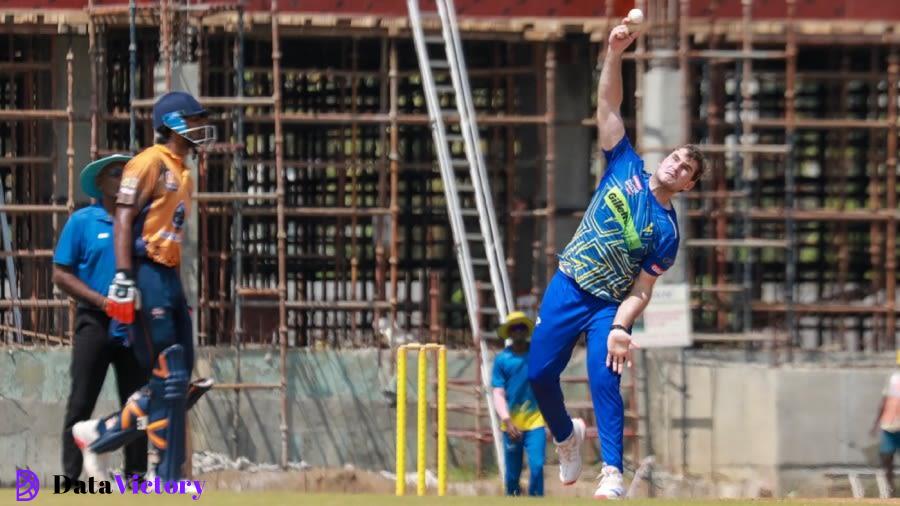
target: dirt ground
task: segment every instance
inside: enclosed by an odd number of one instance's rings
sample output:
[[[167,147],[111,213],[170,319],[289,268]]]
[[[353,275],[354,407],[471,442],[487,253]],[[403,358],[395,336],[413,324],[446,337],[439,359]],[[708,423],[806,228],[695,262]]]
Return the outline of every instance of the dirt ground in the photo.
[[[243,492],[293,492],[307,494],[394,494],[395,486],[393,476],[384,476],[380,473],[352,468],[311,468],[303,471],[259,471],[255,472],[227,470],[198,474],[193,478],[207,481],[208,490]],[[565,487],[555,478],[556,467],[547,467],[545,471],[545,497],[590,498],[597,483],[594,476],[587,470],[576,484]],[[481,480],[455,481],[451,479],[448,484],[448,495],[459,496],[503,496],[503,490],[500,481],[492,476]],[[710,491],[701,487],[692,490],[684,489],[668,497],[683,499],[710,497]],[[646,498],[648,494],[646,483],[642,483],[636,490],[636,498]],[[843,498],[826,499],[816,498],[814,502],[845,502]],[[415,483],[407,483],[407,495],[415,495]],[[527,489],[527,473],[523,473],[521,484],[523,491]],[[429,488],[428,495],[434,495],[435,489]],[[877,505],[883,502],[876,500],[871,500]],[[657,495],[668,495],[660,490]]]
[[[266,471],[252,472],[229,470],[218,471],[195,475],[195,479],[206,480],[210,490],[235,491],[288,491],[313,493],[394,494],[395,484],[392,478],[383,476],[376,472],[357,469],[328,469],[314,468],[302,471]],[[486,479],[456,483],[451,480],[448,484],[448,494],[465,496],[502,495],[503,491],[498,479]],[[557,497],[591,497],[596,483],[585,474],[585,479],[570,487],[563,487],[548,470],[545,477],[545,495]],[[409,495],[415,495],[415,486],[409,483],[406,490]],[[527,477],[523,472],[522,486],[523,490],[527,489]]]
[[[196,475],[194,479],[207,480],[207,486],[212,490],[251,491],[293,491],[307,493],[341,493],[386,494],[394,492],[394,482],[374,472],[354,469],[309,469],[302,471],[289,472],[277,471],[263,471],[250,473],[245,471],[225,470]]]

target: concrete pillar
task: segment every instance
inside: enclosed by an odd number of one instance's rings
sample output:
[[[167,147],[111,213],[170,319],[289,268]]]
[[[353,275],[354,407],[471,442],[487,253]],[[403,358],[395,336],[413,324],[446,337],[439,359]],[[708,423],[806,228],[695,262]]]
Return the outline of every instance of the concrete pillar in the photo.
[[[70,41],[74,56],[73,67],[73,102],[76,115],[89,115],[91,102],[90,69],[87,36],[68,35],[57,37],[53,45],[53,68],[58,69],[53,94],[53,108],[65,110],[67,103],[66,68],[66,58]],[[66,120],[53,121],[53,152],[56,158],[54,167],[57,177],[53,195],[58,202],[65,204],[67,192],[68,177],[67,158],[67,142],[68,128]],[[89,198],[82,192],[79,181],[80,170],[90,161],[90,124],[85,122],[76,122],[74,132],[74,146],[75,200],[77,207],[88,203]]]
[[[646,454],[656,454],[661,462],[675,469],[690,470],[691,448],[690,431],[671,427],[674,422],[686,423],[686,415],[678,412],[687,408],[689,376],[679,374],[687,371],[673,367],[670,371],[671,381],[684,389],[680,395],[673,396],[662,404],[655,398],[662,394],[666,386],[652,385],[654,377],[647,361],[659,361],[658,354],[678,361],[677,357],[684,358],[681,352],[673,350],[653,350],[641,352],[639,395],[642,400],[642,415],[638,430],[644,437],[642,451]],[[676,146],[684,142],[681,103],[682,82],[680,69],[662,66],[650,66],[643,76],[643,105],[640,118],[643,123],[643,135],[640,146],[635,146],[644,152],[645,170],[652,173],[669,152],[646,152],[654,148]],[[672,201],[677,214],[681,245],[675,263],[657,283],[686,283],[686,262],[689,252],[685,246],[685,232],[687,227],[686,202],[677,197]],[[708,446],[711,442],[705,433],[700,439],[700,444]],[[708,455],[708,451],[702,450],[703,457]],[[665,428],[660,430],[661,422]],[[686,310],[689,315],[689,305]]]
[[[567,47],[559,46],[556,71],[556,167],[555,190],[557,210],[585,209],[588,205],[595,186],[589,182],[595,181],[590,174],[598,152],[592,149],[594,132],[580,125],[582,120],[593,115],[590,98],[592,90],[595,85],[592,66],[584,62],[590,61],[587,44],[574,42]],[[556,219],[556,247],[558,252],[562,251],[572,238],[580,222],[580,218],[561,216]]]
[[[533,126],[515,127],[515,135],[521,150],[518,155],[521,160],[535,160],[534,166],[529,164],[515,167],[516,187],[516,195],[528,199],[528,208],[541,207],[545,201],[545,191],[543,177],[543,163],[541,157],[541,129]],[[543,255],[538,261],[538,266],[533,263],[532,244],[535,239],[535,231],[532,219],[523,219],[517,231],[517,240],[513,247],[514,251],[506,253],[515,255],[517,261],[516,278],[511,280],[514,296],[531,291],[532,278],[531,274],[534,269],[543,272]],[[521,112],[525,114],[538,114],[538,90],[535,79],[529,76],[515,79],[517,99],[521,105]],[[494,202],[496,208],[504,205],[499,200]],[[545,237],[542,231],[538,233],[538,241]]]
[[[642,119],[644,127],[642,145],[637,147],[645,151],[653,148],[680,145],[684,140],[681,104],[681,92],[682,86],[681,71],[677,68],[671,68],[663,66],[651,66],[644,75],[644,87]],[[672,268],[660,279],[660,283],[682,283],[687,281],[685,268],[688,252],[684,245],[685,241],[684,234],[687,228],[686,201],[677,197],[673,201],[678,217],[679,231],[682,235],[680,251]],[[667,156],[669,152],[654,152],[644,154],[645,169],[650,172],[655,171],[661,161]]]

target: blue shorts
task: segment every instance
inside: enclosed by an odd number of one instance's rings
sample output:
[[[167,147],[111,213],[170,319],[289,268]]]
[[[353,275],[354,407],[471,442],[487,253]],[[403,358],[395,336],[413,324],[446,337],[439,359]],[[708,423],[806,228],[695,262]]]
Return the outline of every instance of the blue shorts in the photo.
[[[881,431],[879,453],[884,455],[893,454],[900,449],[900,432],[890,432],[883,430]]]

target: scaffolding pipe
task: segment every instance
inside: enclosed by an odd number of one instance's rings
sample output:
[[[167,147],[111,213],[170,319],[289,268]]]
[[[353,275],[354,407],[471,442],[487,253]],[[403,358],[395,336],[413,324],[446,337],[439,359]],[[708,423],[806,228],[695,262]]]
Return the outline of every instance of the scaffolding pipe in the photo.
[[[70,43],[66,56],[67,68],[67,105],[66,110],[68,118],[67,127],[67,148],[66,152],[67,160],[67,198],[66,209],[70,218],[74,210],[75,178],[74,118],[74,54]],[[68,309],[68,329],[70,338],[74,343],[75,321],[76,314],[74,300],[70,302]],[[55,215],[53,215],[54,230],[56,228],[57,221]],[[54,240],[59,235],[54,234]]]
[[[795,26],[795,0],[786,0],[787,9],[786,74],[785,99],[785,144],[791,147],[786,157],[785,170],[785,207],[784,211],[787,243],[786,255],[784,299],[786,325],[789,337],[787,361],[792,360],[792,349],[799,341],[799,334],[795,320],[796,306],[794,302],[794,294],[796,273],[797,243],[794,219],[795,205],[795,177],[794,173],[796,156],[795,145],[795,116],[796,70],[797,52]]]
[[[896,171],[897,167],[897,116],[898,56],[896,46],[891,46],[888,58],[888,91],[887,112],[889,127],[887,138],[886,180],[887,192],[886,208],[892,210],[897,209]],[[897,350],[900,343],[896,331],[896,268],[897,264],[896,231],[897,224],[894,217],[890,216],[886,224],[887,232],[886,261],[886,300],[887,312],[885,325],[888,342],[894,345]]]
[[[242,289],[244,281],[243,264],[243,203],[236,200],[233,207],[234,215],[233,229],[234,251],[234,273],[231,285],[231,297],[234,302],[234,319],[232,340],[236,358],[236,382],[241,383],[241,353],[243,341],[243,316],[242,305],[245,294]],[[234,84],[238,103],[244,100],[244,49],[245,43],[243,7],[239,5],[237,15],[237,35],[235,43],[233,64],[235,68]],[[233,152],[233,169],[235,189],[239,193],[244,191],[243,182],[244,173],[243,160],[244,151],[243,147]],[[235,142],[244,144],[244,107],[237,107],[233,110],[235,134]],[[238,447],[240,419],[239,410],[235,409],[232,420],[231,442],[236,453]],[[234,390],[235,402],[239,406],[240,396],[239,390]],[[275,388],[281,388],[280,384]]]
[[[134,103],[136,97],[135,88],[137,60],[136,11],[136,0],[129,0],[129,45],[128,49],[129,53],[129,104]],[[129,107],[129,150],[132,154],[136,154],[138,150],[136,127],[136,119],[134,107]]]
[[[555,153],[555,137],[556,131],[554,122],[556,118],[555,94],[556,66],[556,49],[553,42],[547,42],[545,56],[545,91],[546,95],[545,102],[545,126],[546,138],[545,142],[546,214],[546,241],[545,252],[546,270],[544,286],[548,285],[557,269],[556,258],[556,236]]]
[[[396,39],[392,38],[390,43],[389,80],[390,110],[389,114],[390,130],[390,206],[389,210],[391,239],[389,263],[390,267],[390,290],[389,294],[390,308],[390,328],[394,328],[397,320],[397,308],[399,249],[398,239],[399,233],[399,133],[398,108],[399,87],[398,78],[398,52]]]
[[[279,292],[278,304],[281,386],[281,419],[280,423],[281,439],[281,468],[287,470],[288,460],[288,397],[286,372],[287,368],[287,312],[285,303],[286,293],[286,252],[284,171],[283,166],[283,139],[282,124],[281,57],[279,34],[278,7],[277,0],[272,0],[270,13],[272,33],[272,88],[274,107],[274,129],[276,193],[278,194],[277,207],[278,288]]]

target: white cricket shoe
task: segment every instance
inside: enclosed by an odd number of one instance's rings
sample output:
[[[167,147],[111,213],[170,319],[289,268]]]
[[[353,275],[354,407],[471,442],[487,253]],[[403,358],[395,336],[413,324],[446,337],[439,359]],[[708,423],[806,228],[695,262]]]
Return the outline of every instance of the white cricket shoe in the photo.
[[[86,420],[75,424],[72,428],[72,433],[75,444],[81,450],[83,458],[83,469],[87,477],[92,477],[96,480],[103,480],[108,479],[106,466],[107,462],[104,456],[90,450],[89,446],[100,436],[97,428],[99,420]]]
[[[586,427],[584,421],[580,418],[572,418],[573,430],[569,437],[563,442],[556,443],[556,450],[559,460],[559,478],[563,485],[570,485],[576,482],[582,471],[582,459],[580,450],[585,437]]]
[[[593,495],[594,499],[619,499],[625,497],[625,492],[622,473],[616,467],[607,465],[602,468],[599,478],[599,484]]]

